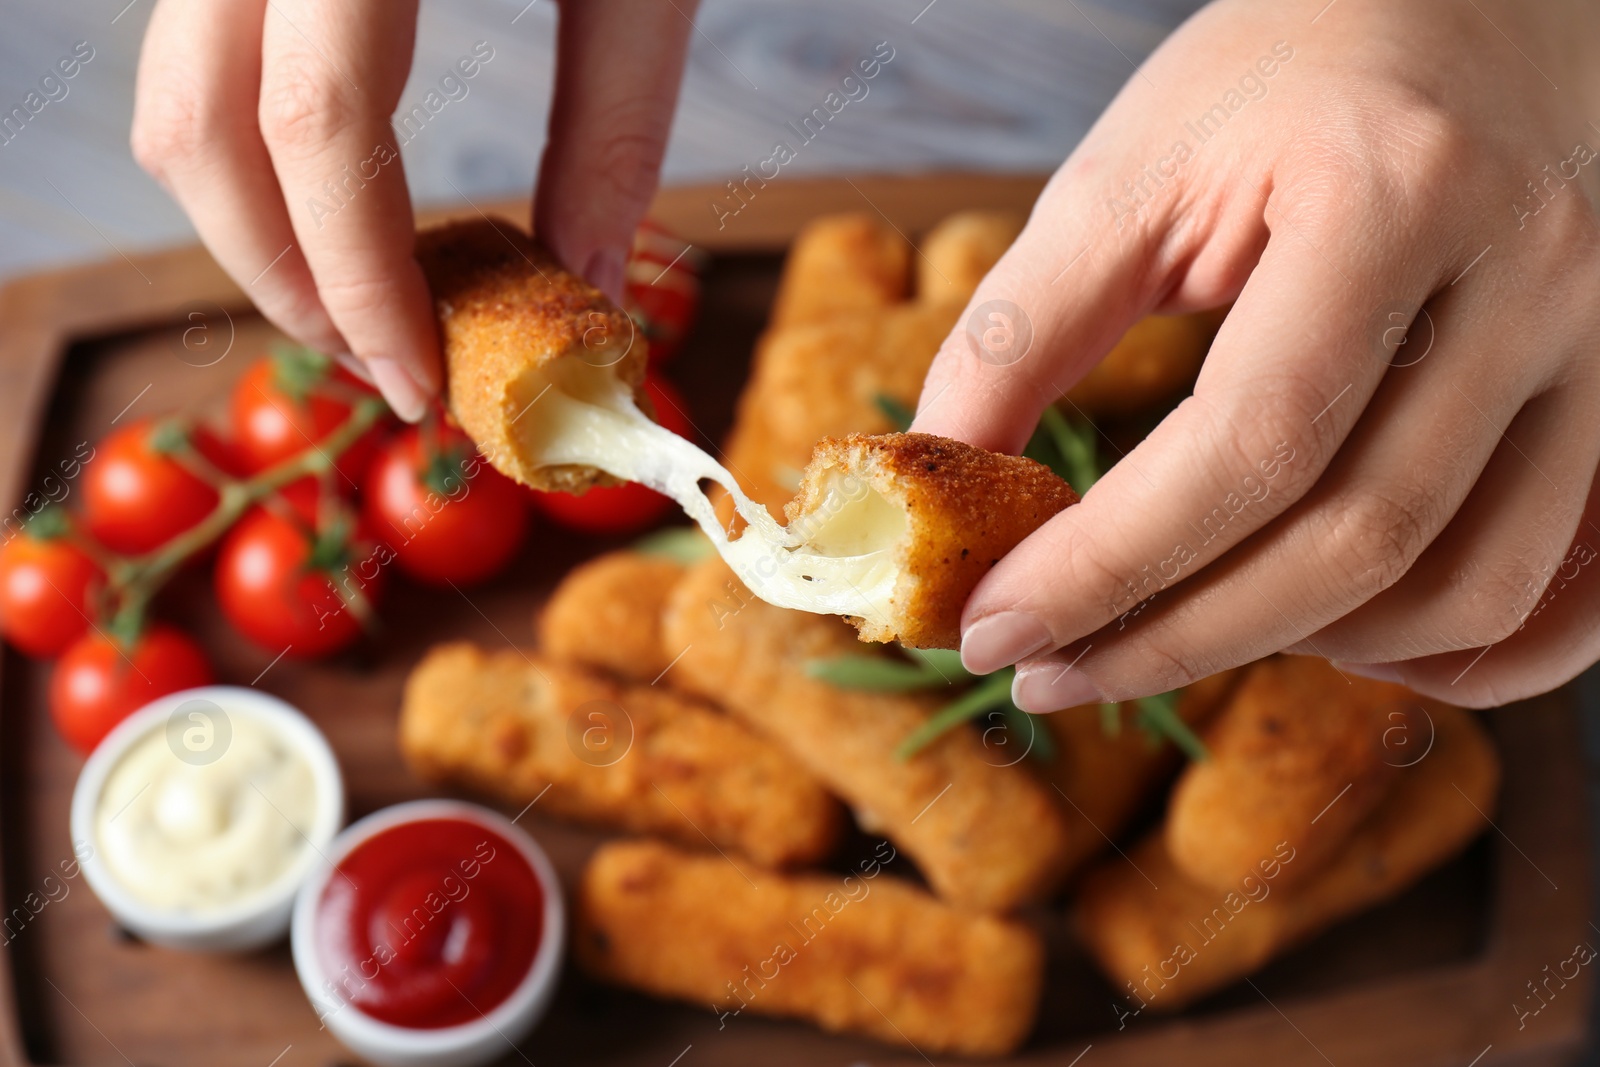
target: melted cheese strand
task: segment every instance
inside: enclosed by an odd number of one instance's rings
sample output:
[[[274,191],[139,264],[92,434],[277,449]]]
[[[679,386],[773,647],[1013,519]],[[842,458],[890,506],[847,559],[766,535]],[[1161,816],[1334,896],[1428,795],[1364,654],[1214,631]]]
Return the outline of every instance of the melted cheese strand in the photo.
[[[809,532],[815,534],[835,523],[842,528],[849,546],[869,549],[849,555],[828,555],[805,546],[797,534],[776,522],[765,508],[750,499],[724,467],[695,444],[652,421],[639,410],[628,387],[609,376],[589,376],[582,397],[554,382],[538,399],[525,437],[541,465],[591,465],[619,478],[640,483],[675,500],[703,531],[751,592],[776,606],[825,614],[884,617],[896,579],[892,545],[898,530],[871,527],[871,517],[851,523],[852,506],[875,492],[864,485],[831,488]],[[730,538],[718,521],[712,504],[700,486],[706,479],[726,489],[747,526],[739,538]]]

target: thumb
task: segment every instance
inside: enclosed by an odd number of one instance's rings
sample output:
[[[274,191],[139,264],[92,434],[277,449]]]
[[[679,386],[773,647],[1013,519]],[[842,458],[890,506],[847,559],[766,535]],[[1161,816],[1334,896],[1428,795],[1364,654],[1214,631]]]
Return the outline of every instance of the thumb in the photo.
[[[990,450],[1017,453],[1024,447],[1043,408],[1056,400],[1106,354],[1126,330],[1155,301],[1152,246],[1162,226],[1154,205],[1146,205],[1150,218],[1116,215],[1102,189],[1091,186],[1088,167],[1074,164],[1085,152],[1081,149],[1055,175],[1038,200],[1021,235],[980,284],[930,367],[911,429],[958,439]],[[1119,173],[1118,168],[1098,165],[1097,173]]]
[[[560,7],[556,82],[548,140],[541,165],[534,213],[536,234],[568,268],[579,273],[614,300],[621,298],[624,271],[634,232],[653,199],[683,72],[695,3],[638,4],[630,0],[566,0]]]

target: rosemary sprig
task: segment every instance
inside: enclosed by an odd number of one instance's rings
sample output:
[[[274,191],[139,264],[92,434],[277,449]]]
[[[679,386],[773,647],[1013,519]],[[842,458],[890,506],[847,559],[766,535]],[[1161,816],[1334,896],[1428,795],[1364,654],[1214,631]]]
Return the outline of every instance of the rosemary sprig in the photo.
[[[1042,412],[1039,423],[1023,452],[1027,456],[1043,463],[1067,481],[1081,497],[1100,477],[1095,430],[1089,423],[1071,420],[1052,405]]]
[[[927,720],[905,738],[895,750],[895,758],[904,762],[951,729],[978,716],[1011,704],[1010,695],[1014,669],[1007,668],[984,677],[962,695]]]
[[[896,431],[903,432],[908,430],[914,418],[915,412],[896,398],[879,392],[874,398],[874,403],[890,422]]]
[[[1177,690],[1140,699],[1135,702],[1137,708],[1136,721],[1141,728],[1158,741],[1162,739],[1170,740],[1192,760],[1203,761],[1209,759],[1208,751],[1200,739],[1177,713],[1177,704],[1181,691]]]

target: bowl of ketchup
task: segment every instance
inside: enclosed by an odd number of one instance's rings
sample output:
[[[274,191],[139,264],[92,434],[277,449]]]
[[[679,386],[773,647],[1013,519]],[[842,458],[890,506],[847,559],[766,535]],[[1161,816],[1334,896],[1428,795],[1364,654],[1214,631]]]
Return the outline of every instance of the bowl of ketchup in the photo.
[[[504,816],[477,805],[449,800],[422,800],[388,807],[357,821],[333,840],[323,865],[302,885],[292,918],[291,945],[298,978],[323,1024],[356,1053],[383,1067],[468,1067],[507,1055],[542,1017],[554,992],[565,938],[565,914],[559,884],[549,860],[531,837]]]

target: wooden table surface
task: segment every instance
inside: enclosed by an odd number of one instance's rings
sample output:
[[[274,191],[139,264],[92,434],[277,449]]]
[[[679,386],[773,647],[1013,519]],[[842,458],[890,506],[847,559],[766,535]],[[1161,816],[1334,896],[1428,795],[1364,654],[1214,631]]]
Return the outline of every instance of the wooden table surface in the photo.
[[[879,41],[891,41],[897,55],[868,93],[803,150],[784,176],[958,168],[1024,172],[1049,169],[1062,159],[1140,60],[1197,4],[1192,0],[879,0],[867,5],[851,0],[703,0],[665,173],[666,182],[721,181],[766,156],[785,122],[812,109],[849,66]],[[95,53],[64,99],[52,102],[15,138],[0,145],[0,276],[187,242],[193,233],[178,208],[135,166],[126,147],[139,42],[155,0],[0,0],[0,110],[9,110],[76,41],[88,41]],[[504,198],[532,186],[549,99],[554,6],[545,0],[423,0],[416,61],[401,101],[415,103],[447,66],[479,40],[490,42],[496,53],[465,99],[455,102],[404,150],[414,198],[421,204]],[[1600,827],[1600,673],[1591,670],[1582,686],[1594,824]]]

